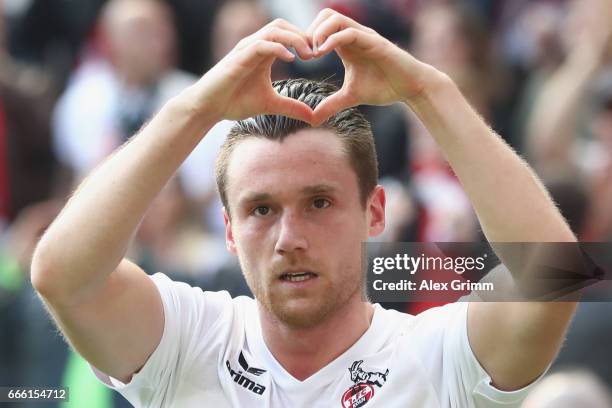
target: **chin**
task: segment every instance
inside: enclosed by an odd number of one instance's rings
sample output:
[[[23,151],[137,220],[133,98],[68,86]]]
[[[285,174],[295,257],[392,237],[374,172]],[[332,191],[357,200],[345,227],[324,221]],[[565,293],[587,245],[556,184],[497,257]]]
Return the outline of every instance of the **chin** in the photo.
[[[333,300],[323,301],[319,301],[312,299],[304,299],[300,300],[292,299],[285,302],[271,302],[269,306],[270,312],[282,323],[290,327],[298,329],[305,329],[315,327],[328,319],[334,310],[337,310],[337,305]]]

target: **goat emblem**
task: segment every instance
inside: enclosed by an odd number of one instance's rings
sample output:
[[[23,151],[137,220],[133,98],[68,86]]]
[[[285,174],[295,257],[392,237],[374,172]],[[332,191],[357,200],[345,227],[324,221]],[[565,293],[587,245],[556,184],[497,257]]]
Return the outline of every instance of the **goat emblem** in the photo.
[[[363,360],[359,360],[354,362],[349,369],[351,379],[355,384],[359,384],[363,383],[372,384],[382,387],[386,381],[389,373],[389,368],[384,373],[380,372],[372,372],[364,371],[361,367]]]

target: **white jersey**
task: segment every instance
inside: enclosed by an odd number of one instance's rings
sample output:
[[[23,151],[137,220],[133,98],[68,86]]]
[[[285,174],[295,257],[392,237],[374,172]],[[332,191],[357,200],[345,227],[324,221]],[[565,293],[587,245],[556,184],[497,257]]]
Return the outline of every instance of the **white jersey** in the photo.
[[[466,325],[467,303],[458,303],[436,308],[415,316],[384,309],[377,305],[369,328],[356,343],[340,356],[304,381],[297,380],[278,363],[263,341],[256,300],[246,297],[231,298],[227,292],[206,292],[169,279],[165,274],[157,273],[151,277],[161,294],[165,315],[165,326],[161,341],[142,369],[127,385],[94,369],[99,379],[119,392],[136,407],[212,407],[216,408],[235,407],[346,408],[441,407],[477,408],[486,407],[518,407],[530,387],[511,392],[503,392],[490,385],[490,378],[477,361],[469,345]]]

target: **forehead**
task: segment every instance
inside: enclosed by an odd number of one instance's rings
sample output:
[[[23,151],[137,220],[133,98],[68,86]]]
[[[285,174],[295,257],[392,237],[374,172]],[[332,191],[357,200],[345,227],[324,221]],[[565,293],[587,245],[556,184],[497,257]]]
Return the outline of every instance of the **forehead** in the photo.
[[[305,129],[290,135],[281,142],[258,137],[248,138],[238,144],[231,155],[227,173],[227,185],[228,201],[234,202],[244,196],[255,193],[278,194],[290,194],[300,192],[313,185],[327,185],[340,192],[347,193],[358,189],[357,177],[349,162],[348,156],[339,137],[330,130],[324,129]]]

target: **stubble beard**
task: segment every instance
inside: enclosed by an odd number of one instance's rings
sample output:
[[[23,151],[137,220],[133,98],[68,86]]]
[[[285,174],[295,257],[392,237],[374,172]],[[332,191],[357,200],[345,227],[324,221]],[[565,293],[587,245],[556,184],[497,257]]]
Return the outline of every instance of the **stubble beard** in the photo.
[[[277,321],[289,328],[296,329],[306,329],[314,327],[326,321],[335,313],[341,310],[354,295],[361,292],[361,283],[360,279],[349,280],[342,285],[327,285],[320,289],[319,292],[309,298],[304,298],[301,303],[307,306],[295,307],[290,304],[293,299],[288,299],[285,294],[274,293],[274,284],[268,276],[262,277],[255,277],[248,267],[240,260],[241,265],[247,284],[255,297],[271,315]]]

